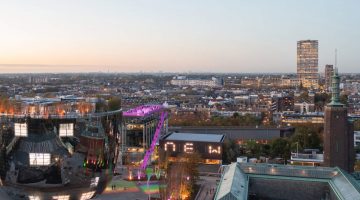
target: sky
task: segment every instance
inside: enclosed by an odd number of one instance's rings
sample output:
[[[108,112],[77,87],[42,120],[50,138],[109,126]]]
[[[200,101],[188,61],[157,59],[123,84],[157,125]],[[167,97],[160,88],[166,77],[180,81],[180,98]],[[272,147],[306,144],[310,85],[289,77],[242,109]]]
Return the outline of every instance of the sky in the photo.
[[[356,0],[237,0],[88,0],[10,0],[0,0],[0,73],[25,72],[157,72],[226,72],[243,73],[274,72],[296,72],[296,44],[298,40],[313,39],[319,41],[319,71],[322,72],[325,64],[334,64],[334,50],[338,48],[338,66],[340,72],[360,73],[360,1]]]

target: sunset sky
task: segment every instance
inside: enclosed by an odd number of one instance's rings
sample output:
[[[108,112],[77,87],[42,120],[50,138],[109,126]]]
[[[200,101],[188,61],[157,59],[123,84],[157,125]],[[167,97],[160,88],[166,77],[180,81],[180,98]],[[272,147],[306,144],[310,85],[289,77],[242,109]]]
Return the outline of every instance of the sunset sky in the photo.
[[[12,0],[0,2],[0,73],[15,72],[88,72],[101,71],[122,72],[190,72],[296,72],[296,41],[304,39],[319,39],[319,71],[323,72],[324,64],[334,64],[334,48],[338,49],[338,65],[341,72],[360,72],[360,0],[350,0],[231,0],[109,0],[29,0],[23,1]]]

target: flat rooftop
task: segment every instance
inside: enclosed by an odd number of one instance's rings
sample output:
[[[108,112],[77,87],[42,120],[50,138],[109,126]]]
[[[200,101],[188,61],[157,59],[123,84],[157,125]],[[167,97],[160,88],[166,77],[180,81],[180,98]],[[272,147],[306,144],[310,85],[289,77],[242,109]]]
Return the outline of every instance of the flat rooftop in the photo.
[[[254,196],[258,199],[288,199],[295,200],[309,199],[313,200],[322,199],[327,196],[331,199],[340,200],[347,200],[360,199],[360,186],[358,181],[348,173],[337,167],[318,167],[302,166],[278,165],[263,163],[233,163],[224,167],[221,180],[217,189],[215,200],[224,200],[228,199],[241,200],[246,200],[250,198],[249,196]]]
[[[123,116],[128,117],[143,117],[152,114],[152,113],[160,111],[163,107],[162,105],[143,105],[131,109],[123,113]]]
[[[255,127],[251,128],[247,127],[231,126],[227,127],[221,126],[214,126],[216,127],[208,126],[182,126],[180,127],[169,127],[169,132],[189,133],[198,134],[222,134],[226,136],[226,138],[236,140],[247,140],[251,139],[256,140],[269,140],[281,137],[287,137],[294,133],[294,127],[274,128],[267,128],[261,127],[257,128]]]
[[[164,137],[164,140],[179,141],[186,141],[203,142],[222,142],[224,139],[224,135],[220,134],[208,134],[190,133],[173,133]]]

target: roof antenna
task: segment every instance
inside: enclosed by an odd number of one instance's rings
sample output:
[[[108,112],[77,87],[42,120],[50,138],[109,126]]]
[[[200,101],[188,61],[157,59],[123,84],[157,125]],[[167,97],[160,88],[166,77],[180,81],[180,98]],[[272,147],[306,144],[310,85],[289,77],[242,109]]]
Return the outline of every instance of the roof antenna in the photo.
[[[335,69],[337,69],[337,49],[335,49]]]

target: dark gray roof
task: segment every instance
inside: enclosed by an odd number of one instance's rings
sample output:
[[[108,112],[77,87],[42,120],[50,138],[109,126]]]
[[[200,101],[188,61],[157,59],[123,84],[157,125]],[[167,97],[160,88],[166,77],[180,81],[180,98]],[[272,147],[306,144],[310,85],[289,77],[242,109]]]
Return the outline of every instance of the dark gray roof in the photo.
[[[251,139],[256,140],[262,140],[264,139],[269,140],[280,137],[285,137],[293,134],[292,127],[288,128],[252,128],[230,127],[187,127],[169,127],[170,132],[188,133],[197,134],[207,134],[205,135],[220,134],[225,135],[227,139],[242,140],[247,140]]]
[[[206,142],[222,142],[224,137],[224,135],[220,134],[203,134],[195,133],[197,134],[191,133],[173,133],[165,137],[165,140],[180,141],[187,141]]]

